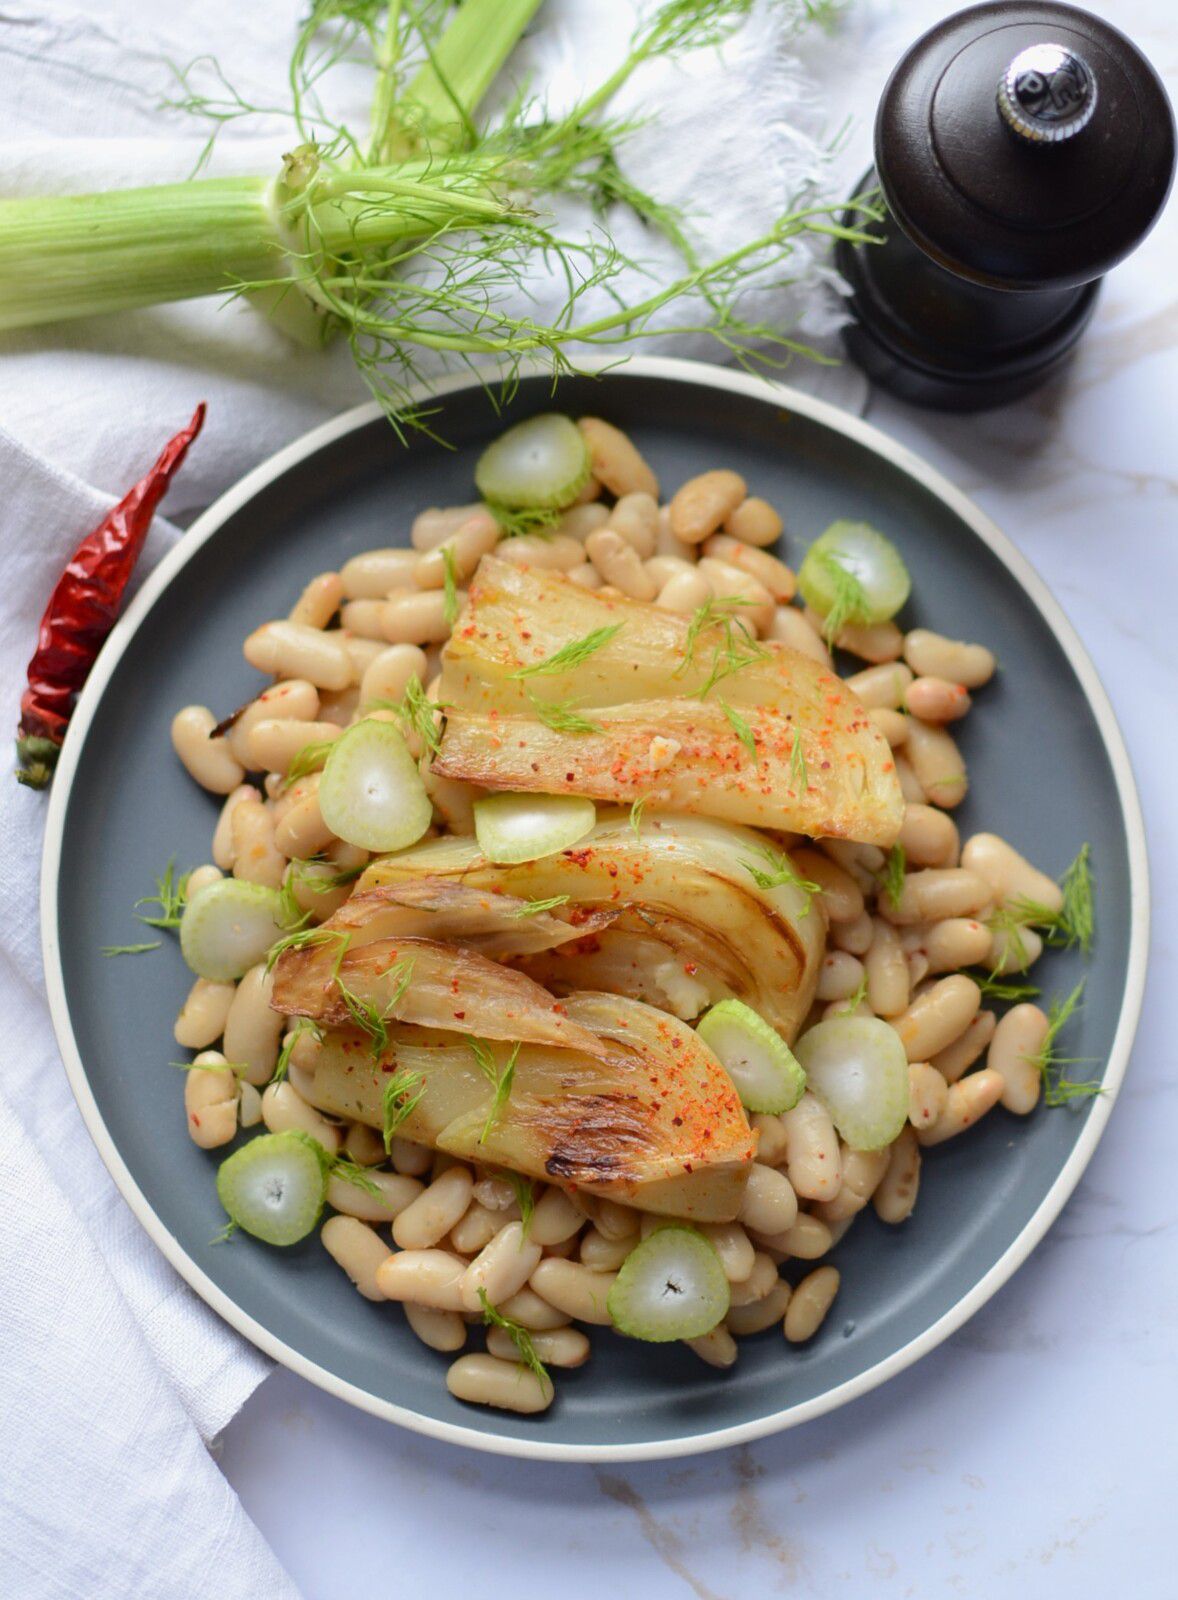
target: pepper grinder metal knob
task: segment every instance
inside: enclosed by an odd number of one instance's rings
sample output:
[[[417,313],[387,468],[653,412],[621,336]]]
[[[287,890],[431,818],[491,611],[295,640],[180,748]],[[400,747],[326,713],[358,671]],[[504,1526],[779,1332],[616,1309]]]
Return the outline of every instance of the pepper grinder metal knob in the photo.
[[[877,383],[917,403],[964,412],[1001,404],[1030,391],[1063,366],[1095,309],[1101,276],[1134,248],[1157,220],[1172,183],[1175,160],[1174,114],[1156,72],[1126,37],[1108,23],[1071,5],[993,0],[950,16],[919,39],[896,66],[881,99],[875,130],[876,165],[858,192],[879,185],[889,214],[874,245],[838,245],[838,264],[851,289],[852,321],[843,332],[849,352]]]

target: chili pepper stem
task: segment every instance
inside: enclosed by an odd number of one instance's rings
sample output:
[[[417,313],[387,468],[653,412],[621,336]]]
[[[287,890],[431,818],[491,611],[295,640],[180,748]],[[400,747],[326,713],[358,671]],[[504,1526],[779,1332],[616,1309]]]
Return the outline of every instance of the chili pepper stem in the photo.
[[[49,739],[38,736],[23,736],[16,741],[16,749],[20,764],[14,774],[19,782],[33,789],[44,789],[50,784],[61,748]]]

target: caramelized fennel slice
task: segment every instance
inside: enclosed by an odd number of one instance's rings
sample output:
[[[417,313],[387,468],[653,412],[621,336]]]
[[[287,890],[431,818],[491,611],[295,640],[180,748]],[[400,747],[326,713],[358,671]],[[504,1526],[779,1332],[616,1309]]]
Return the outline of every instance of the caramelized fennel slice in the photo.
[[[330,932],[347,932],[349,951],[376,940],[415,937],[444,942],[456,942],[495,961],[537,953],[584,936],[606,926],[613,920],[613,912],[600,912],[574,925],[549,911],[529,912],[529,900],[440,876],[425,875],[375,886],[362,885],[322,926]]]
[[[393,1020],[496,1040],[520,1040],[596,1053],[601,1048],[594,1034],[570,1020],[553,996],[525,974],[491,961],[474,952],[423,938],[381,939],[342,949],[339,943],[309,945],[284,951],[275,967],[271,1006],[288,1015],[306,1016],[328,1027],[346,1027],[357,1022],[356,1005],[370,1012],[380,1026]]]
[[[370,864],[359,889],[406,884],[426,877],[443,878],[516,896],[570,896],[563,912],[573,924],[584,917],[579,939],[518,960],[530,975],[555,990],[602,989],[647,1002],[688,1020],[719,999],[735,996],[754,1008],[788,1041],[793,1040],[812,1003],[824,949],[823,911],[791,883],[760,888],[751,869],[768,870],[767,847],[782,861],[789,858],[756,832],[702,818],[644,813],[637,833],[624,812],[602,815],[593,831],[574,848],[536,861],[507,866],[488,862],[471,838],[440,838]],[[593,921],[601,910],[614,914],[604,927]]]
[[[577,994],[566,1001],[570,1020],[600,1039],[601,1056],[525,1043],[518,1052],[510,1094],[488,1127],[493,1091],[469,1047],[444,1043],[445,1036],[395,1024],[383,1060],[374,1064],[366,1037],[352,1030],[328,1033],[314,1060],[313,1098],[320,1110],[382,1127],[384,1087],[394,1071],[416,1074],[424,1092],[397,1132],[434,1148],[612,1198],[644,1210],[707,1221],[732,1221],[738,1214],[756,1143],[729,1077],[712,1054],[683,1023],[650,1007],[612,995]],[[512,1052],[505,1044],[491,1045],[497,1073],[502,1073]]]
[[[899,832],[904,807],[890,749],[853,692],[819,664],[777,642],[754,642],[735,615],[701,627],[649,604],[581,589],[562,576],[485,557],[444,653],[440,697],[449,710],[435,773],[493,788],[576,794],[625,803],[644,798],[652,805],[773,829],[890,845]],[[618,629],[574,668],[520,678],[513,675],[601,628]],[[544,704],[569,703],[596,731],[560,732],[543,719]]]

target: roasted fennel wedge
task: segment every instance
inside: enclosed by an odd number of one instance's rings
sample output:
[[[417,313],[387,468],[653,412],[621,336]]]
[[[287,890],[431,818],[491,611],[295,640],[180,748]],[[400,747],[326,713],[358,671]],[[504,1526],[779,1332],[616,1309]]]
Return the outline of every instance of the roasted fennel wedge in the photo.
[[[271,1006],[284,1014],[307,1017],[330,1028],[357,1025],[367,1033],[374,1053],[388,1035],[388,1026],[393,1020],[499,1040],[526,1041],[578,1048],[592,1053],[598,1046],[594,1035],[571,1021],[552,996],[529,977],[463,948],[416,938],[379,939],[350,948],[346,932],[284,952],[276,962]]]
[[[772,829],[891,845],[900,830],[903,802],[889,747],[854,694],[822,666],[779,643],[755,641],[735,611],[714,610],[691,621],[647,604],[582,589],[562,576],[485,557],[444,651],[440,695],[448,716],[434,772],[488,788],[561,793],[702,815]],[[589,651],[574,647],[592,638],[602,641]]]
[[[406,890],[410,885],[441,880],[464,884],[468,890],[498,890],[514,904],[568,896],[558,915],[582,936],[514,959],[530,976],[556,992],[595,989],[626,995],[690,1021],[719,999],[736,998],[750,1006],[788,1041],[793,1040],[812,1003],[824,949],[825,926],[822,911],[790,878],[789,856],[752,830],[697,817],[644,813],[637,829],[623,812],[611,812],[574,848],[534,861],[505,866],[489,862],[472,838],[442,837],[370,864],[352,905],[380,888]]]
[[[354,1029],[328,1033],[314,1056],[312,1096],[320,1110],[385,1127],[385,1091],[394,1080],[411,1088],[414,1104],[397,1129],[400,1134],[454,1155],[587,1190],[645,1210],[700,1221],[729,1221],[738,1214],[756,1142],[728,1075],[690,1028],[648,1006],[613,995],[577,994],[566,1001],[570,1023],[598,1039],[601,1055],[524,1043],[517,1052],[503,1043],[485,1045],[482,1054],[501,1075],[514,1058],[510,1092],[493,1115],[495,1090],[473,1047],[448,1035],[394,1024],[379,1061],[373,1058],[369,1039]]]

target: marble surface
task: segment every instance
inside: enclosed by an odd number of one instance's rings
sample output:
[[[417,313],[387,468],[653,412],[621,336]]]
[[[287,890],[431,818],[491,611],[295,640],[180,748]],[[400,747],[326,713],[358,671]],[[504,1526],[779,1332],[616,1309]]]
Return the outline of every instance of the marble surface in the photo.
[[[1173,207],[1142,250],[1109,278],[1098,315],[1069,374],[1025,403],[996,414],[953,420],[873,396],[868,417],[933,461],[1011,533],[1067,609],[1108,688],[1135,765],[1150,838],[1155,914],[1150,980],[1132,1068],[1106,1135],[1065,1213],[1021,1271],[960,1333],[914,1368],[840,1412],[755,1446],[671,1464],[619,1468],[520,1463],[472,1454],[400,1432],[346,1407],[281,1370],[268,1380],[226,1431],[220,1465],[308,1600],[458,1586],[519,1593],[525,1584],[603,1589],[625,1600],[731,1600],[748,1595],[1083,1600],[1116,1590],[1153,1600],[1175,1593],[1168,1527],[1178,1463],[1174,1329],[1178,1316],[1178,1200],[1172,1176],[1178,1010],[1172,906],[1178,899],[1178,847],[1171,821],[1178,779],[1172,705],[1178,686],[1178,466],[1173,439],[1178,383],[1178,214]],[[910,0],[858,16],[846,41],[828,47],[828,65],[858,63],[839,91],[848,104],[872,105],[897,51],[949,5]],[[1178,82],[1178,26],[1170,0],[1124,0],[1097,7],[1142,43],[1174,89]],[[844,158],[848,176],[866,165],[867,135],[859,128]]]

